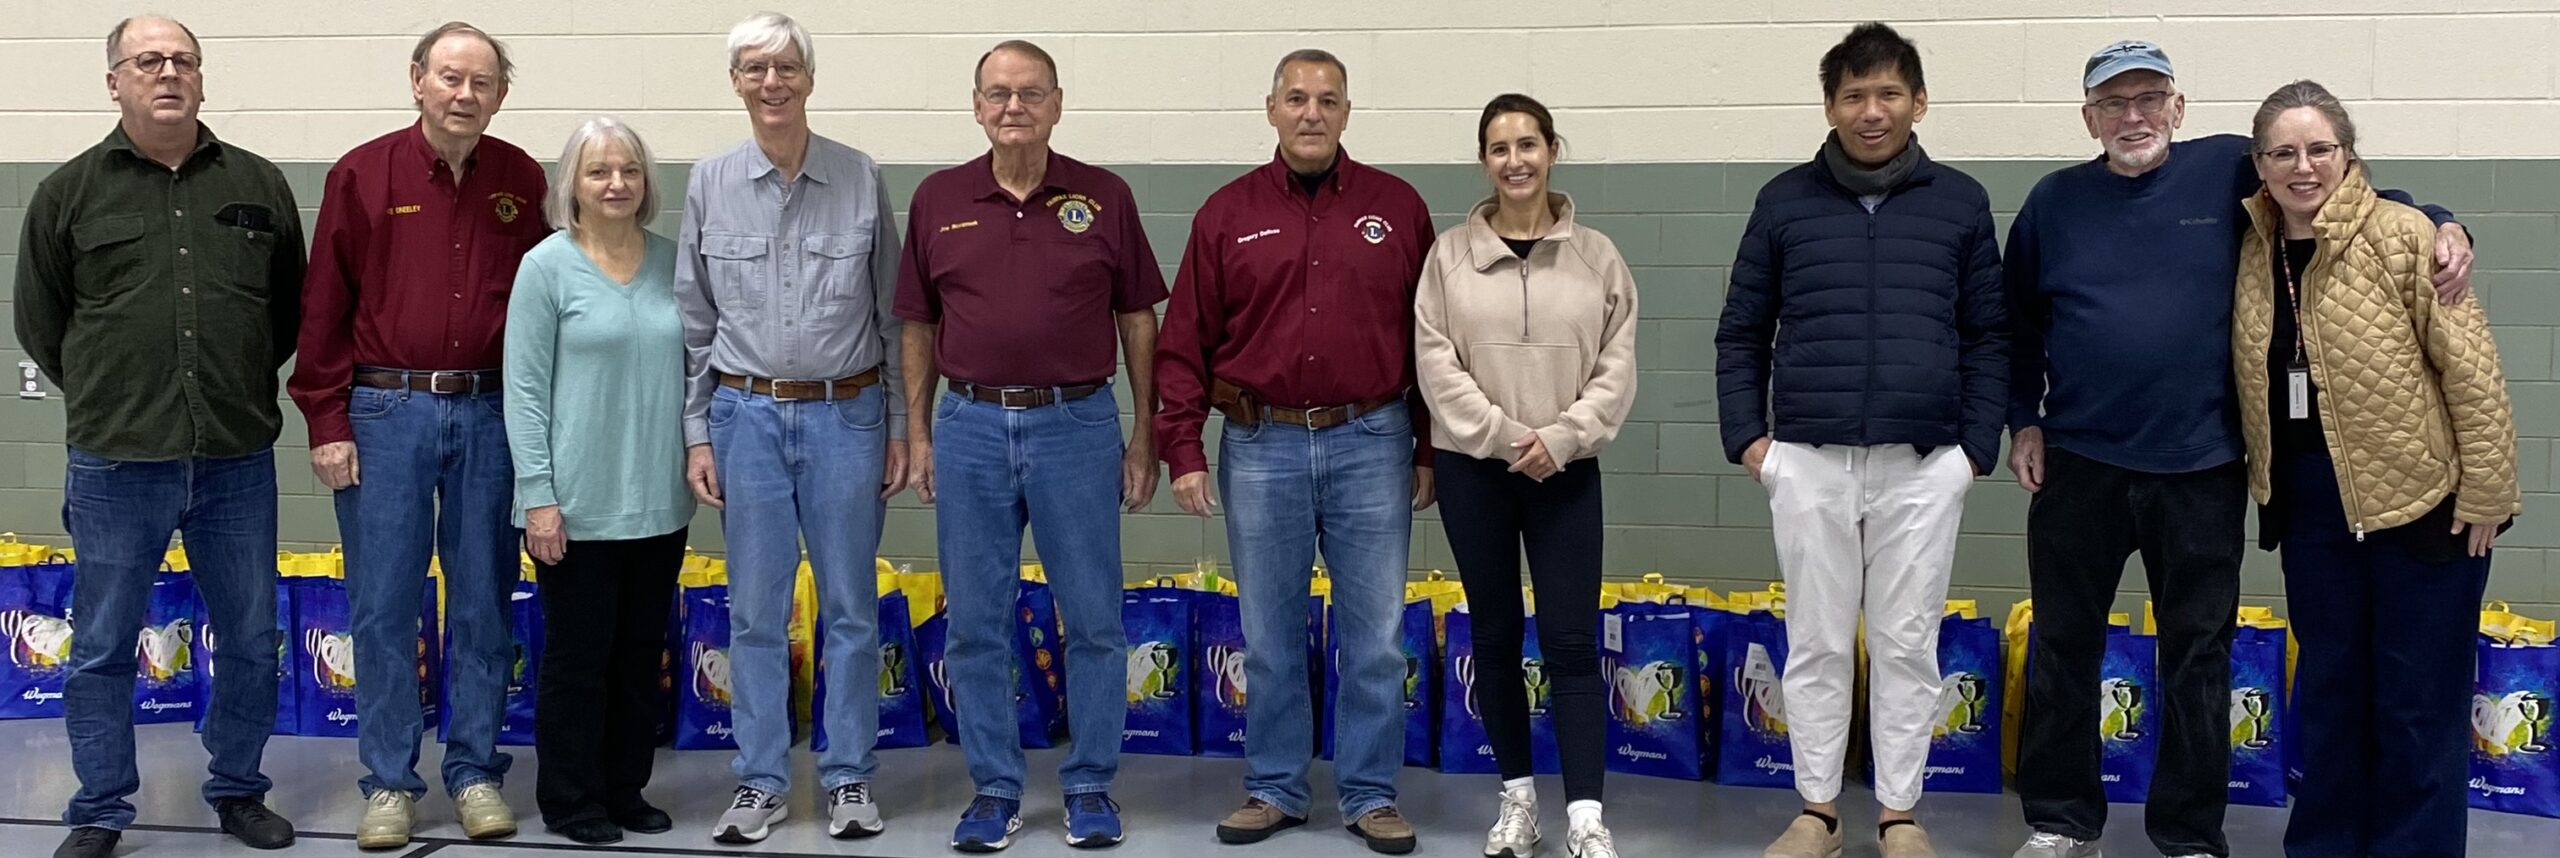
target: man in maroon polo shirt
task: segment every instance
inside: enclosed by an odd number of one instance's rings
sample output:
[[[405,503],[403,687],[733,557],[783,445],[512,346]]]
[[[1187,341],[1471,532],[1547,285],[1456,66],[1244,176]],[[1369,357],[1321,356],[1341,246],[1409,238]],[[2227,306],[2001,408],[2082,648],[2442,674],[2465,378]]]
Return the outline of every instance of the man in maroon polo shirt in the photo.
[[[513,69],[503,45],[475,27],[455,21],[426,34],[414,49],[410,71],[420,121],[351,150],[328,173],[304,288],[299,361],[287,387],[308,422],[313,470],[334,493],[352,611],[356,676],[376,678],[357,684],[358,751],[369,773],[358,783],[368,803],[357,835],[363,848],[394,848],[407,842],[425,783],[414,770],[424,715],[420,690],[397,678],[416,674],[423,593],[431,551],[441,561],[448,637],[444,705],[446,742],[441,775],[469,837],[512,835],[517,825],[498,791],[512,758],[495,747],[514,650],[506,609],[518,576],[517,535],[511,523],[513,472],[501,411],[500,354],[508,301],[520,258],[549,231],[539,211],[546,187],[543,169],[519,148],[484,134],[507,93]]]
[[[1064,627],[1066,708],[1074,747],[1059,766],[1071,846],[1100,848],[1121,841],[1121,820],[1107,793],[1116,770],[1125,713],[1125,642],[1119,612],[1122,577],[1119,514],[1148,504],[1159,478],[1152,444],[1154,313],[1166,290],[1127,183],[1109,172],[1057,154],[1047,145],[1064,103],[1054,60],[1030,42],[1007,41],[981,58],[973,87],[976,118],[992,144],[988,155],[927,177],[912,197],[894,313],[906,321],[902,350],[906,375],[910,481],[924,502],[935,505],[950,624],[946,664],[961,741],[977,794],[954,832],[953,847],[974,853],[1002,849],[1018,827],[1024,765],[1017,734],[1012,641],[1022,532],[1030,523]],[[1124,446],[1112,390],[1115,329],[1125,357],[1136,424]],[[953,381],[937,404],[932,395],[941,374]],[[1023,682],[1042,682],[1039,672],[1024,670]]]
[[[1433,501],[1427,417],[1412,378],[1413,291],[1436,233],[1424,202],[1407,182],[1351,159],[1338,144],[1351,110],[1345,66],[1329,52],[1310,49],[1287,54],[1278,65],[1265,109],[1280,138],[1275,159],[1215,191],[1196,215],[1164,323],[1156,365],[1164,402],[1156,422],[1178,502],[1186,512],[1207,517],[1222,493],[1246,636],[1248,703],[1246,802],[1216,828],[1223,843],[1253,843],[1306,820],[1310,799],[1306,776],[1313,742],[1306,660],[1305,597],[1319,544],[1332,578],[1332,633],[1340,651],[1338,701],[1334,707],[1334,771],[1341,819],[1376,852],[1411,852],[1415,831],[1396,809],[1395,773],[1404,761],[1406,670],[1398,639],[1412,515]],[[1225,415],[1216,493],[1211,492],[1201,435],[1211,409]]]

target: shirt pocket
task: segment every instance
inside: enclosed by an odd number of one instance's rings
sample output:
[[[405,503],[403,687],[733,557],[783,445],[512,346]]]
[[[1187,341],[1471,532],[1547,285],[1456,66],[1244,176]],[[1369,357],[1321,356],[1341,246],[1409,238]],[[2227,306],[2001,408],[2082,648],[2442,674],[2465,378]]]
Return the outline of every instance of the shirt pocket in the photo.
[[[141,240],[145,231],[143,217],[137,213],[96,217],[74,224],[71,231],[72,244],[76,252],[75,287],[83,302],[109,302],[135,290],[153,277],[148,242]]]
[[[200,269],[203,275],[197,279],[209,288],[219,288],[254,300],[262,304],[270,298],[269,278],[278,235],[271,230],[250,229],[236,226],[218,226],[207,238],[195,247],[209,267]]]
[[[870,257],[873,251],[871,235],[865,233],[809,235],[802,239],[802,269],[816,293],[822,310],[833,310],[847,304],[866,300],[877,286],[870,282]]]
[[[760,236],[706,233],[702,238],[701,251],[714,293],[722,308],[760,309],[765,303],[765,285],[769,279],[771,260],[771,239]]]

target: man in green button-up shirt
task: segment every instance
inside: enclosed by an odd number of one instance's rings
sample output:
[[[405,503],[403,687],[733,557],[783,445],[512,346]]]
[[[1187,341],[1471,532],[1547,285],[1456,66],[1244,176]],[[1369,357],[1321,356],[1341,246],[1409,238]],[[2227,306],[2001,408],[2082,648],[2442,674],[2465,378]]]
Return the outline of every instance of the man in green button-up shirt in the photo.
[[[255,154],[220,141],[195,118],[203,95],[202,51],[193,34],[171,19],[134,17],[107,35],[107,84],[122,120],[106,138],[43,181],[29,207],[15,286],[16,331],[21,344],[68,400],[64,520],[76,552],[72,650],[62,703],[79,787],[64,816],[72,829],[55,858],[107,858],[136,812],[127,798],[140,787],[131,730],[134,720],[191,720],[200,710],[211,775],[203,791],[227,832],[256,848],[281,848],[293,842],[292,826],[262,804],[271,782],[259,770],[278,685],[274,604],[277,501],[271,447],[280,430],[277,371],[294,349],[305,254],[296,204],[278,168]],[[144,632],[154,586],[194,587],[208,610],[201,641],[182,620]],[[172,531],[184,536],[193,574],[161,582],[156,572]],[[196,699],[197,670],[214,676],[211,698]],[[175,646],[149,646],[175,633]]]

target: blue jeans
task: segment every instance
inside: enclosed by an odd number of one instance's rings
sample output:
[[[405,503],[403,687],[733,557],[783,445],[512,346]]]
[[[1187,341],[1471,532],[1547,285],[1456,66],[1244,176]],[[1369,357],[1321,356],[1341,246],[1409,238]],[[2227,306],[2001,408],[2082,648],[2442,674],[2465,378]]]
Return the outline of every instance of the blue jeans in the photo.
[[[835,401],[782,401],[717,386],[709,412],[710,436],[725,507],[722,517],[728,561],[735,737],[740,751],[731,765],[741,784],[780,795],[789,789],[788,753],[792,743],[791,674],[786,635],[801,544],[805,539],[818,594],[827,696],[823,704],[830,744],[819,756],[818,771],[823,789],[870,781],[876,768],[879,654],[875,558],[885,514],[882,498],[888,391],[876,384],[853,398]]]
[[[123,829],[134,821],[135,807],[126,799],[140,788],[132,730],[135,649],[156,575],[173,531],[183,535],[196,590],[207,609],[206,624],[224,629],[226,643],[215,656],[214,683],[201,738],[211,758],[202,796],[209,803],[231,798],[262,798],[272,784],[259,770],[264,746],[274,724],[277,689],[274,607],[277,512],[275,472],[271,450],[235,458],[144,462],[111,461],[74,448],[69,450],[62,517],[77,551],[72,607],[74,630],[71,671],[64,684],[65,721],[79,788],[62,816],[66,825]]]
[[[515,652],[509,602],[519,576],[519,532],[512,526],[513,472],[499,394],[440,394],[354,387],[349,410],[357,453],[359,484],[335,492],[356,651],[359,758],[369,772],[358,783],[366,797],[387,789],[421,798],[427,787],[415,770],[423,724],[422,700],[416,682],[421,601],[431,553],[440,562],[445,598],[446,651],[443,714],[447,728],[441,778],[449,794],[480,783],[501,784],[513,758],[495,748]]]
[[[1073,744],[1059,769],[1065,795],[1107,791],[1115,775],[1125,717],[1126,639],[1120,616],[1122,576],[1120,541],[1121,463],[1125,448],[1114,398],[1107,388],[1086,398],[1030,409],[1011,409],[945,392],[936,408],[934,442],[937,533],[950,620],[947,659],[962,747],[977,794],[1020,800],[1025,769],[1016,716],[1013,643],[1023,528],[1030,523],[1064,629],[1065,698]]]
[[[1247,654],[1247,793],[1294,817],[1306,817],[1310,796],[1306,778],[1313,744],[1306,651],[1308,578],[1320,545],[1332,580],[1333,634],[1339,643],[1340,688],[1334,711],[1336,741],[1334,771],[1340,812],[1346,821],[1395,803],[1394,777],[1404,758],[1403,660],[1399,638],[1412,520],[1414,443],[1406,406],[1398,402],[1322,431],[1265,421],[1249,429],[1227,422],[1222,439],[1218,477],[1240,599]]]
[[[2471,747],[2470,707],[2476,676],[2476,630],[2491,559],[2453,552],[2445,526],[2426,519],[2359,538],[2349,531],[2333,463],[2326,455],[2296,455],[2274,463],[2274,477],[2285,496],[2281,555],[2290,617],[2300,645],[2294,700],[2302,774],[2284,839],[2286,855],[2298,857],[2460,858],[2466,851]]]

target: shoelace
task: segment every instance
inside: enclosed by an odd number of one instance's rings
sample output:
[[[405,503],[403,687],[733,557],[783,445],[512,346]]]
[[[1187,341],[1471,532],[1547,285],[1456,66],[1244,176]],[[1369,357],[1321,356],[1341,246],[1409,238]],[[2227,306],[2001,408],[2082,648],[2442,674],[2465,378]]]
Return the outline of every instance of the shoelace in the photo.
[[[1617,858],[1612,834],[1606,828],[1595,826],[1573,833],[1573,853],[1581,858]]]
[[[990,796],[977,796],[964,812],[963,818],[972,820],[987,819],[1001,819],[1008,815],[1002,801]]]
[[[832,804],[867,804],[871,803],[866,784],[855,783],[843,785],[837,788],[832,792]]]
[[[1104,793],[1085,793],[1068,797],[1068,808],[1070,813],[1085,814],[1118,813],[1118,806]]]
[[[280,819],[276,814],[262,804],[252,801],[241,800],[231,804],[230,809],[243,818],[246,823],[253,825],[259,825]]]
[[[2044,832],[2038,832],[2031,836],[2026,845],[2043,848],[2072,846],[2077,844],[2072,839],[2061,835]]]
[[[736,793],[731,809],[761,808],[767,804],[770,796],[760,790],[747,787],[740,787]]]
[[[389,807],[397,804],[406,796],[386,790],[377,793],[369,802],[373,807]]]
[[[1493,829],[1493,839],[1505,843],[1523,843],[1530,840],[1534,829],[1535,819],[1533,806],[1525,802],[1517,801],[1505,794],[1501,802],[1499,817]]]

